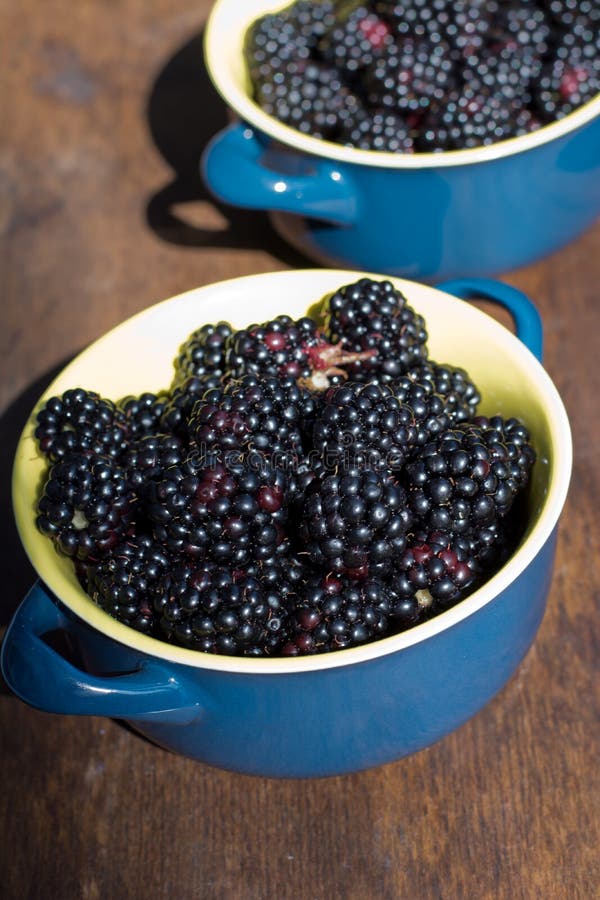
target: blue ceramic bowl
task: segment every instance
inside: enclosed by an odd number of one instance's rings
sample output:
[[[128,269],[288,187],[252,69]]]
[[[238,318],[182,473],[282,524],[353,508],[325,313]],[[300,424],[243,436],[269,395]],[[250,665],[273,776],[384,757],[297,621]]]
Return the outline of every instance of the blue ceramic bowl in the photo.
[[[254,659],[211,655],[171,645],[137,632],[103,612],[81,589],[71,565],[34,526],[36,495],[45,466],[33,438],[35,410],[23,433],[14,464],[13,503],[20,536],[40,579],[21,605],[7,631],[2,649],[2,670],[9,687],[26,702],[49,712],[119,717],[162,746],[204,762],[236,771],[269,776],[321,776],[354,771],[404,757],[439,740],[479,711],[510,678],[532,642],[542,618],[550,582],[557,524],[566,495],[571,471],[570,427],[560,398],[537,358],[541,352],[540,320],[533,305],[520,292],[496,282],[470,280],[450,283],[444,291],[413,282],[395,281],[428,323],[431,358],[466,366],[483,391],[482,413],[519,414],[528,422],[538,454],[529,491],[526,535],[512,558],[486,585],[440,616],[408,631],[370,644],[328,654],[294,658]],[[228,319],[237,327],[284,312],[299,317],[319,298],[356,278],[355,271],[307,270],[278,272],[231,280],[196,290],[150,308],[119,326],[76,358],[49,387],[39,404],[70,387],[85,386],[113,398],[168,386],[177,349],[190,332],[206,321]],[[520,340],[489,316],[457,297],[485,296],[502,304],[512,312]],[[64,631],[78,648],[83,664],[76,668],[43,638],[47,632]]]
[[[429,281],[471,275],[489,275],[527,264],[563,246],[589,226],[600,213],[600,96],[566,117],[531,134],[477,149],[408,155],[357,150],[312,138],[284,125],[262,111],[250,98],[242,51],[244,33],[254,18],[288,4],[271,0],[217,0],[205,31],[205,58],[211,80],[236,117],[236,122],[216,136],[206,149],[202,162],[203,176],[209,189],[221,200],[236,206],[269,211],[275,229],[293,246],[320,264],[365,269]]]

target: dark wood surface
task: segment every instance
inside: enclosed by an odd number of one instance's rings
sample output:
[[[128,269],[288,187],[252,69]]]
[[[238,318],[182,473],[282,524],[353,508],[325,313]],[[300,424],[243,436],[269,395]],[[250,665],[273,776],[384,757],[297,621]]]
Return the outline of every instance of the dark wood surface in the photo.
[[[564,512],[549,607],[534,647],[502,693],[473,720],[437,745],[406,760],[353,776],[311,781],[275,781],[228,774],[159,750],[113,720],[52,716],[27,707],[4,689],[0,695],[0,896],[7,899],[182,900],[201,898],[256,900],[406,900],[589,899],[600,896],[600,773],[598,510],[600,499],[599,438],[600,224],[540,264],[502,275],[536,300],[545,322],[546,366],[566,402],[574,431],[575,461],[571,492]],[[154,302],[186,289],[236,275],[312,264],[282,245],[263,215],[221,208],[208,197],[196,173],[204,143],[226,122],[226,111],[208,82],[202,62],[201,35],[210,0],[21,1],[1,4],[4,62],[0,164],[1,299],[0,304],[0,543],[4,586],[0,603],[0,623],[4,628],[34,577],[13,528],[9,491],[10,466],[18,433],[37,396],[65,361],[116,323]]]

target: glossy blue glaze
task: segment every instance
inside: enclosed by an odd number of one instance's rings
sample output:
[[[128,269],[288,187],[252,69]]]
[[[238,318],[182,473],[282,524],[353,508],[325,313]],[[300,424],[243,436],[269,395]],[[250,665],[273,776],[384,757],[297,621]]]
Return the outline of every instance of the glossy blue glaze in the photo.
[[[202,157],[202,173],[207,185],[218,198],[233,205],[272,211],[274,225],[281,234],[309,257],[321,263],[387,273],[427,282],[467,275],[489,275],[527,264],[561,247],[589,226],[600,213],[600,118],[596,118],[573,131],[533,148],[494,159],[454,166],[440,165],[421,169],[386,168],[335,161],[306,154],[272,140],[243,122],[234,124],[213,138]]]
[[[15,616],[3,644],[2,669],[8,685],[22,698],[45,709],[67,713],[113,716],[126,719],[136,730],[163,747],[208,764],[245,773],[273,777],[316,777],[353,772],[401,758],[436,742],[471,718],[505,685],[530,647],[542,619],[550,582],[555,545],[555,531],[525,571],[506,589],[468,618],[420,643],[356,665],[290,674],[249,675],[183,666],[143,655],[108,638],[74,617],[38,583]],[[76,641],[87,671],[79,671],[55,651],[41,652],[42,633],[58,624]]]

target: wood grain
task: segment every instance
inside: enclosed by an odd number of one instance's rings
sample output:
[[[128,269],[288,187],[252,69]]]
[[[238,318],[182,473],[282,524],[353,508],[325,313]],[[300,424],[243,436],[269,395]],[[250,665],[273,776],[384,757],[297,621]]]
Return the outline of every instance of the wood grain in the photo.
[[[449,738],[407,760],[353,776],[303,782],[256,779],[214,770],[154,747],[117,722],[101,719],[51,716],[26,707],[5,689],[0,696],[1,805],[0,895],[7,900],[105,900],[213,899],[218,900],[467,900],[589,900],[600,895],[600,774],[598,510],[600,499],[599,439],[600,225],[595,226],[568,247],[536,265],[502,276],[534,297],[545,321],[546,365],[568,408],[575,438],[574,478],[563,518],[548,611],[535,644],[511,682],[485,710]],[[10,466],[20,427],[43,386],[66,360],[113,325],[157,300],[224,277],[311,264],[281,244],[264,216],[223,207],[210,200],[196,173],[204,143],[226,122],[226,113],[202,66],[201,35],[210,0],[124,0],[1,4],[5,64],[0,161],[1,304],[0,309],[0,535],[4,578],[0,623],[4,626],[34,578],[12,524],[9,490]]]

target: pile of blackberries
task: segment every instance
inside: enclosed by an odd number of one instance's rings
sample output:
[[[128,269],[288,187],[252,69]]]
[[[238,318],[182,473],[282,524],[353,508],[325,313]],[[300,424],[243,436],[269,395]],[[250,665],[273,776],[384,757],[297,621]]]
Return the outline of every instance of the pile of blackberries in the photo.
[[[237,331],[225,323],[205,325],[188,336],[174,362],[174,378],[167,390],[112,401],[79,386],[49,399],[37,413],[35,436],[49,467],[38,503],[37,526],[75,565],[80,582],[93,600],[114,617],[143,632],[189,648],[220,654],[291,656],[346,648],[399,632],[445,611],[490,577],[507,560],[523,534],[524,494],[535,458],[525,425],[516,418],[478,416],[479,392],[466,370],[428,358],[426,323],[391,282],[363,277],[323,298],[321,319],[281,316]]]
[[[522,2],[491,0],[298,0],[284,10],[261,17],[248,29],[244,49],[253,97],[261,108],[288,126],[315,137],[360,149],[410,153],[472,148],[523,135],[568,114],[600,93],[600,6],[596,0],[526,0]]]

